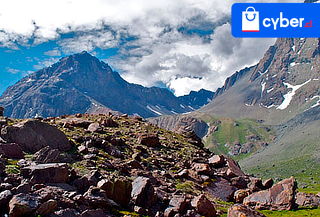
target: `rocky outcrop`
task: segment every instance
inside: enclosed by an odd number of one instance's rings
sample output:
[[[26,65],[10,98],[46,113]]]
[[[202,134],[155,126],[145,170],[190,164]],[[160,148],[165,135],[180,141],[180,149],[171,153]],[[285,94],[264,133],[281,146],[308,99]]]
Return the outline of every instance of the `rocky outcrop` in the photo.
[[[35,184],[48,183],[65,183],[68,181],[69,175],[68,168],[66,164],[62,163],[58,164],[59,163],[53,163],[51,164],[42,164],[34,165],[22,168],[21,171],[22,175],[27,178],[30,177],[30,181]]]
[[[194,132],[197,136],[201,138],[205,136],[209,127],[205,122],[199,119],[186,115],[177,115],[173,116],[163,116],[155,118],[152,118],[148,119],[148,121],[160,127],[161,128],[173,131],[179,133],[184,134],[182,133]]]
[[[255,208],[276,209],[291,209],[290,204],[295,202],[290,196],[294,195],[295,188],[290,188],[290,181],[283,181],[273,186],[272,180],[265,181],[248,175],[243,172],[237,162],[223,155],[213,155],[200,145],[192,133],[179,134],[161,129],[137,117],[121,116],[111,114],[102,115],[76,114],[78,115],[44,119],[40,123],[51,126],[63,134],[70,143],[71,149],[67,151],[60,150],[51,145],[57,140],[48,140],[43,144],[47,145],[35,153],[31,151],[24,153],[19,161],[7,159],[5,155],[13,156],[12,152],[4,152],[0,157],[0,215],[20,216],[81,217],[118,216],[134,212],[142,216],[165,216],[169,217],[184,216],[197,216],[214,217],[225,213],[226,207],[221,208],[221,200],[232,202],[243,203]],[[259,214],[246,206],[229,208],[229,216],[259,216]],[[315,203],[314,196],[297,194],[296,202],[304,206]],[[24,121],[9,118],[4,124],[3,129],[10,127],[8,123],[15,123],[14,127],[25,125]],[[98,124],[102,131],[87,130],[92,123]],[[33,137],[43,136],[42,132],[35,130]],[[270,201],[267,205],[263,201]]]
[[[237,205],[234,205],[228,209],[228,217],[266,217],[265,215],[254,210],[246,206],[239,204],[235,204]]]
[[[24,154],[21,148],[18,144],[14,143],[1,144],[0,142],[0,154],[7,158],[20,159],[24,157]]]
[[[259,191],[250,195],[244,199],[243,204],[249,206],[254,207],[255,209],[259,209],[282,210],[290,210],[295,207],[295,195],[296,185],[295,181],[293,177],[284,180],[274,185],[274,186],[267,190]]]
[[[13,143],[17,143],[21,147],[23,151],[34,153],[38,151],[42,148],[47,146],[63,151],[68,151],[71,147],[71,146],[65,134],[55,127],[43,122],[36,120],[30,120],[11,126],[7,126],[1,129],[1,137],[8,142]]]

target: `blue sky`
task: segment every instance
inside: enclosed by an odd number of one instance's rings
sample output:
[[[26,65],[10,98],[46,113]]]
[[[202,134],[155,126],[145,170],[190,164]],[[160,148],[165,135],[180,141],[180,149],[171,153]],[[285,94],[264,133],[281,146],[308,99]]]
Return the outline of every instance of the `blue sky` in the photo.
[[[207,89],[213,91],[222,85],[227,77],[246,66],[253,65],[261,58],[268,47],[274,43],[275,39],[236,39],[231,36],[230,27],[230,8],[234,0],[227,1],[215,0],[163,0],[159,1],[139,0],[93,0],[89,1],[83,0],[30,0],[26,1],[18,0],[4,0],[0,8],[0,94],[8,87],[27,74],[52,64],[64,56],[85,50],[105,61],[128,81],[146,86],[159,86],[171,89],[177,96],[187,94],[192,90]]]

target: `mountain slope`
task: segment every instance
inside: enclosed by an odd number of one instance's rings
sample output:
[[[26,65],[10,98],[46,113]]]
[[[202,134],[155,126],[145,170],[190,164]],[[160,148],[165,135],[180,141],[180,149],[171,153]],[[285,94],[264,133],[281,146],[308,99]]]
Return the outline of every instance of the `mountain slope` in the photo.
[[[175,97],[169,90],[155,87],[147,88],[140,85],[132,84],[125,81],[118,73],[113,71],[110,66],[87,53],[83,52],[62,59],[53,65],[31,74],[21,80],[17,83],[6,90],[0,99],[0,105],[5,107],[5,114],[12,117],[21,118],[40,116],[44,117],[78,113],[115,110],[124,113],[133,114],[137,114],[143,117],[148,117],[157,116],[163,114],[171,114],[188,112],[198,108],[203,105],[196,100],[195,103]],[[201,97],[201,92],[196,97]],[[205,92],[205,98],[209,92]]]
[[[260,119],[272,124],[281,124],[314,105],[320,94],[319,84],[320,72],[319,39],[314,38],[308,39],[278,39],[274,46],[271,46],[265,55],[255,67],[251,68],[249,72],[234,84],[230,89],[214,99],[215,100],[201,109],[200,112],[209,113],[221,116],[229,116],[237,118],[242,117]]]

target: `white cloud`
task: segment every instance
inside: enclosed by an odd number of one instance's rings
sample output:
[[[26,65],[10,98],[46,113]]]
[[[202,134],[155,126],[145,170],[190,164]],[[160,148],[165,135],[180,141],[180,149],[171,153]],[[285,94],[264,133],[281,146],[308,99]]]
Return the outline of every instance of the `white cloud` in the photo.
[[[39,63],[35,68],[51,65],[61,50],[65,55],[85,50],[93,52],[95,48],[105,49],[119,46],[120,54],[112,59],[106,60],[120,70],[128,81],[148,86],[162,82],[174,90],[177,95],[183,95],[192,90],[203,88],[214,90],[223,84],[226,77],[245,66],[255,64],[268,47],[273,43],[275,39],[236,39],[231,36],[230,25],[225,23],[230,15],[230,9],[235,0],[160,0],[156,1],[144,0],[50,0],[2,0],[0,10],[0,46],[18,49],[17,43],[23,45],[28,45],[28,39],[32,38],[35,44],[39,44],[55,38],[58,42],[59,49],[46,52],[45,55],[53,57]],[[193,28],[203,28],[203,26],[216,30],[210,37],[204,38],[195,34],[189,35],[178,31],[178,27]],[[74,38],[60,38],[62,33],[74,33]],[[134,37],[134,40],[121,44],[121,41],[126,37]]]
[[[50,56],[61,56],[61,51],[60,51],[56,49],[52,50],[51,50],[44,52],[45,55]]]

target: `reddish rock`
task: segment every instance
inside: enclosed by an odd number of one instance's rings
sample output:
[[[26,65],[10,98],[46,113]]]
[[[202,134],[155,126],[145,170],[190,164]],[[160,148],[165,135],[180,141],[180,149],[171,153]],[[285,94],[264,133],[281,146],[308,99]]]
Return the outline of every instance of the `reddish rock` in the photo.
[[[227,166],[228,167],[227,172],[226,171],[227,176],[231,177],[240,176],[245,176],[245,174],[241,169],[238,163],[232,159],[230,158],[226,158]]]
[[[148,135],[143,134],[145,135],[140,135],[138,139],[138,142],[139,144],[151,147],[157,147],[161,145],[159,138],[157,135],[152,135],[148,134]]]
[[[23,151],[34,153],[38,151],[42,148],[48,146],[54,149],[57,149],[61,151],[67,151],[72,147],[64,133],[55,127],[43,122],[36,120],[30,120],[11,126],[7,126],[1,129],[1,137],[4,138],[7,142],[19,144]]]
[[[301,207],[311,207],[315,208],[320,206],[320,197],[314,194],[308,193],[298,192],[296,195],[296,204]]]
[[[102,121],[104,122],[100,123],[105,127],[117,127],[120,125],[118,123],[111,118],[108,118]]]
[[[14,143],[2,144],[0,142],[0,154],[1,154],[7,158],[19,159],[24,158],[24,154],[21,148],[18,144]]]
[[[103,210],[101,209],[97,209],[95,210],[87,210],[81,213],[80,217],[109,217],[109,215],[105,214]]]
[[[211,183],[207,186],[206,190],[212,197],[220,199],[224,201],[232,201],[234,193],[234,192],[238,189],[231,185],[231,184],[229,181],[223,178],[217,178],[215,182]]]
[[[188,202],[185,196],[181,195],[173,195],[169,203],[169,207],[165,210],[164,217],[172,217],[176,215],[174,214],[181,214],[181,215],[186,213],[190,204]]]
[[[60,161],[59,155],[60,157],[60,151],[56,149],[52,149],[48,146],[43,148],[34,154],[33,159],[35,161],[38,163],[55,163]]]
[[[190,169],[194,171],[199,175],[210,175],[212,170],[211,169],[209,165],[204,163],[195,163],[192,165],[192,169]]]
[[[222,155],[215,155],[211,157],[211,159],[210,157],[208,161],[211,166],[215,167],[219,167],[224,165],[225,163],[225,157]]]
[[[234,201],[237,203],[242,203],[244,198],[250,195],[251,194],[251,190],[249,189],[241,189],[237,190],[234,194]]]
[[[108,198],[106,192],[99,188],[91,186],[88,190],[83,196],[84,196],[85,203],[92,207],[93,208],[104,208],[102,209],[116,207],[119,206],[116,204]]]
[[[66,209],[64,209],[54,212],[54,214],[51,214],[50,217],[79,217],[80,214],[74,209],[68,208]]]
[[[205,217],[212,217],[216,216],[216,211],[213,205],[205,196],[206,195],[201,195],[197,197],[196,197],[191,201],[191,205],[196,209],[198,213]]]
[[[265,180],[262,184],[262,185],[264,189],[268,189],[271,188],[274,183],[273,179],[270,178],[270,179]]]
[[[32,213],[38,208],[39,204],[39,200],[35,197],[31,195],[27,194],[17,194],[19,195],[14,195],[12,199],[10,200],[9,205],[9,216],[12,217],[22,217],[31,216]]]
[[[69,174],[67,164],[63,163],[53,163],[49,164],[44,164],[34,165],[20,169],[23,176],[27,178],[31,176],[31,182],[34,183],[64,183],[68,181],[68,178]]]
[[[45,202],[40,205],[36,212],[36,215],[44,216],[54,212],[57,207],[57,203],[58,204],[56,200],[49,200]]]
[[[69,118],[63,119],[58,122],[62,124],[66,127],[72,126],[73,127],[79,127],[87,129],[88,127],[92,122],[82,118],[77,118],[77,117],[75,118],[71,117]]]
[[[122,179],[116,179],[115,181],[103,180],[99,181],[97,185],[97,186],[105,191],[107,195],[107,197],[113,200],[117,203],[125,207],[129,204],[131,197],[132,185],[130,181]]]
[[[295,202],[294,204],[296,185],[295,181],[293,177],[292,177],[288,179],[286,179],[276,184],[272,187],[270,189],[257,192],[250,195],[244,199],[243,204],[245,205],[254,207],[255,209],[259,209],[282,210],[290,210],[294,208]]]
[[[252,192],[256,192],[262,190],[264,187],[262,183],[262,180],[260,178],[250,177],[250,181],[248,185],[248,187]]]
[[[228,209],[228,213],[227,217],[266,217],[265,215],[254,210],[244,205],[240,204],[235,204],[237,205],[234,205]]]
[[[143,177],[138,177],[133,181],[132,186],[132,190],[131,195],[133,203],[138,206],[145,208],[147,208],[153,205],[156,201],[156,197],[154,189],[149,178]]]

